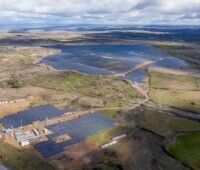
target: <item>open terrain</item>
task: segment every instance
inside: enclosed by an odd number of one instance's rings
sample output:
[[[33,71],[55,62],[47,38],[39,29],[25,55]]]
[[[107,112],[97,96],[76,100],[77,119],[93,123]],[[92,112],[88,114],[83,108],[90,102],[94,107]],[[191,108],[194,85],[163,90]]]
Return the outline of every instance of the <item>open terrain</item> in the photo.
[[[188,133],[184,134],[181,134],[176,136],[174,139],[167,147],[168,152],[176,158],[180,160],[184,163],[190,166],[196,170],[200,169],[200,143],[200,133]]]
[[[80,108],[103,107],[110,107],[131,106],[134,102],[143,97],[143,96],[133,89],[129,84],[122,80],[116,78],[101,76],[94,76],[82,75],[78,73],[73,72],[57,71],[53,69],[43,65],[39,66],[33,64],[24,62],[20,63],[20,66],[18,66],[18,60],[12,59],[12,55],[14,58],[15,51],[11,52],[9,48],[3,53],[11,53],[11,60],[9,56],[8,58],[15,66],[16,64],[16,69],[9,64],[1,63],[7,68],[1,72],[2,78],[0,84],[2,93],[1,100],[11,100],[19,98],[26,97],[31,95],[36,97],[35,105],[39,105],[47,103],[50,103],[58,105],[62,107],[66,107],[68,106],[73,107],[75,106]],[[17,54],[19,50],[23,55],[23,60],[31,59],[32,62],[34,62],[41,58],[45,55],[51,55],[51,53],[56,52],[56,50],[50,51],[52,49],[39,49],[43,52],[40,54],[34,49],[30,49],[38,55],[31,54],[31,51],[27,51],[32,55],[24,54],[17,47],[16,52]]]
[[[101,130],[81,142],[67,147],[63,153],[52,158],[45,159],[33,148],[22,148],[13,138],[8,143],[0,142],[0,159],[1,163],[12,169],[28,170],[35,169],[68,169],[73,168],[77,169],[98,170],[108,169],[113,170],[145,170],[188,170],[192,169],[199,170],[199,140],[200,124],[198,120],[187,115],[193,114],[200,115],[200,82],[199,61],[199,44],[198,36],[185,36],[185,31],[168,29],[156,30],[142,29],[125,31],[120,30],[92,31],[38,30],[16,31],[0,31],[0,102],[7,102],[0,105],[0,118],[32,107],[51,104],[61,109],[72,108],[78,111],[71,115],[66,115],[60,118],[49,120],[50,124],[76,119],[92,111],[99,111],[104,115],[117,121],[117,126]],[[97,67],[100,74],[91,74],[83,73],[78,69],[58,70],[51,65],[40,64],[40,61],[48,56],[54,56],[49,61],[53,63],[58,59],[63,59],[60,64],[68,62],[70,69],[73,62],[81,68],[86,68],[90,71]],[[101,150],[100,146],[111,141],[111,138],[121,134],[128,135],[111,146]],[[45,127],[36,121],[32,126]],[[69,60],[64,60],[66,56],[73,54]],[[187,113],[186,115],[176,114],[176,111]],[[66,49],[63,53],[59,45]],[[111,74],[103,74],[106,69]],[[142,80],[137,83],[138,76]],[[115,55],[120,58],[112,59]],[[23,101],[14,101],[25,98]],[[79,49],[82,53],[76,53]],[[170,109],[176,110],[173,113]],[[194,29],[194,33],[199,34]]]
[[[0,161],[9,168],[15,170],[23,169],[32,170],[38,169],[39,170],[47,169],[50,170],[54,170],[54,167],[51,165],[41,160],[35,156],[29,151],[21,150],[17,149],[10,145],[3,142],[0,142]]]
[[[164,105],[169,106],[180,109],[194,112],[199,113],[200,109],[200,104],[199,106],[200,100],[200,94],[199,90],[200,82],[200,78],[195,76],[195,72],[193,77],[192,73],[189,75],[176,75],[165,73],[159,73],[159,70],[152,70],[150,68],[150,77],[151,75],[150,82],[150,88],[151,86],[150,92],[150,96],[153,102],[155,102],[159,105]]]
[[[146,129],[151,130],[151,131],[160,135],[166,137],[172,136],[178,133],[182,132],[199,131],[200,129],[200,124],[197,122],[190,120],[188,120],[184,118],[178,117],[172,114],[165,112],[158,111],[154,110],[145,109],[144,112],[142,112],[140,116],[139,114],[137,119],[139,122],[139,126]]]

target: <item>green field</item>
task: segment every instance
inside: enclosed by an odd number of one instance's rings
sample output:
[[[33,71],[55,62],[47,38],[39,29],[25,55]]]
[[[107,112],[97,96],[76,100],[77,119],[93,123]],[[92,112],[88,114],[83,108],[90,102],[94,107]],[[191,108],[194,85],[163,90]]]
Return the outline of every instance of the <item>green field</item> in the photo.
[[[162,136],[167,137],[176,133],[184,131],[185,132],[200,130],[200,123],[190,120],[172,115],[165,112],[161,112],[147,109],[146,108],[143,114],[143,117],[140,124],[143,128],[148,129]]]
[[[96,80],[96,76],[82,76],[79,74],[72,74],[68,75],[63,73],[58,73],[49,71],[49,73],[40,73],[28,74],[28,75],[23,77],[24,81],[25,81],[32,85],[46,88],[51,89],[59,90],[64,91],[70,91],[75,89],[76,88],[82,88],[83,86],[87,86],[91,84],[92,84],[92,82]]]
[[[105,107],[116,107],[131,106],[135,99],[142,98],[143,96],[131,87],[130,84],[118,79],[110,77],[82,75],[77,73],[56,72],[52,71],[47,71],[42,73],[40,72],[35,72],[32,74],[25,74],[19,78],[27,84],[38,87],[40,87],[51,90],[55,90],[66,94],[70,93],[77,96],[77,102],[75,106],[78,107],[80,99],[84,97],[87,104],[86,105],[92,105],[88,98],[95,98],[105,105]],[[93,100],[93,104],[95,107],[95,100]]]
[[[155,89],[151,89],[150,96],[153,101],[159,104],[164,105],[171,106],[177,108],[186,110],[196,112],[200,112],[200,91],[195,91],[173,90],[167,90]]]
[[[150,86],[150,96],[151,100],[158,104],[170,106],[177,108],[191,111],[195,112],[199,112],[200,110],[200,89],[199,91],[200,83],[200,79],[194,78],[196,77],[186,76],[178,76],[166,74],[154,73],[150,73],[151,77]]]
[[[116,119],[119,115],[117,110],[105,110],[107,111],[102,111],[100,112],[108,117],[113,118],[111,119]]]
[[[127,134],[134,130],[133,128],[124,126],[117,126],[119,127],[114,127],[108,128],[101,130],[94,135],[93,135],[89,137],[88,136],[88,140],[90,140],[98,144],[99,145],[105,144],[106,143],[110,141],[112,137],[114,137],[125,133]]]
[[[54,167],[47,163],[39,159],[33,155],[29,153],[27,152],[29,151],[21,151],[5,143],[1,142],[0,143],[0,161],[6,166],[10,169],[15,170],[50,170],[54,170]]]
[[[18,47],[14,48],[7,49],[1,50],[0,48],[0,65],[5,66],[8,68],[19,67],[23,66],[27,64],[31,64],[32,63],[43,56],[47,56],[48,55],[53,54],[57,51],[56,50],[45,48],[26,47],[22,48],[21,47]]]
[[[192,167],[193,169],[198,170],[200,169],[200,133],[192,133],[190,134],[186,134],[178,135],[175,139],[175,141],[170,144],[166,147],[169,153],[175,157],[175,158]]]
[[[169,89],[180,90],[200,90],[200,78],[198,78],[190,76],[182,76],[167,74],[157,73],[151,72],[151,88]]]

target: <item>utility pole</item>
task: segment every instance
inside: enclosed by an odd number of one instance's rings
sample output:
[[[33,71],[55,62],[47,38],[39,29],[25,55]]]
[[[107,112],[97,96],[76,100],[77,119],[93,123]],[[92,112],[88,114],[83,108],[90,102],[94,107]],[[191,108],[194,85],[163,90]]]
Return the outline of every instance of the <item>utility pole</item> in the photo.
[[[46,119],[46,127],[48,124],[48,116]]]
[[[93,105],[91,100],[91,113],[95,112],[93,110]]]
[[[22,118],[21,120],[21,130],[22,128]]]

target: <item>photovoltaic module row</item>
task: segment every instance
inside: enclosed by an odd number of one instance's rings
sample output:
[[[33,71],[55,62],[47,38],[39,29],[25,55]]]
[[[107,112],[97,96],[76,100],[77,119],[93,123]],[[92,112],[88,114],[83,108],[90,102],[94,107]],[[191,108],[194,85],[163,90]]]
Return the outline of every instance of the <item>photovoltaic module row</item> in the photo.
[[[54,133],[48,135],[48,136],[50,140],[39,143],[35,145],[35,148],[45,157],[50,157],[55,155],[64,151],[64,148],[69,146],[80,142],[87,138],[87,137],[96,133],[100,130],[114,126],[117,122],[99,113],[91,113],[74,120],[68,121],[63,122],[47,126],[45,127]],[[73,138],[69,140],[64,142],[59,143],[55,143],[52,139],[65,134],[69,135]]]
[[[60,123],[50,125],[46,127],[48,129],[53,132],[53,133],[48,136],[50,138],[54,138],[62,135],[67,134],[71,135],[73,138],[77,136],[80,137],[86,137],[92,134],[101,129],[106,128],[115,124],[116,122],[113,120],[99,113],[95,112],[96,113],[92,113],[82,116],[78,119],[73,120],[71,121],[67,121]]]
[[[21,111],[15,114],[7,116],[1,119],[0,121],[4,126],[6,128],[17,128],[21,126],[32,124],[35,121],[43,121],[47,119],[50,119],[61,116],[65,113],[70,112],[76,111],[74,109],[70,109],[60,110],[57,108],[51,105],[44,105],[42,106],[34,107],[28,110]]]

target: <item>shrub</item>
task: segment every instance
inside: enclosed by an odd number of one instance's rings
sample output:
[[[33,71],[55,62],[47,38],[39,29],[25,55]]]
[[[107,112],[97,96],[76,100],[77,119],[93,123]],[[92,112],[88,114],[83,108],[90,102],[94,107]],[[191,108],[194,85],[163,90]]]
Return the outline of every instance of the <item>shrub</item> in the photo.
[[[25,86],[25,85],[24,81],[17,79],[12,79],[8,81],[8,85],[9,85],[13,88],[20,88]]]

